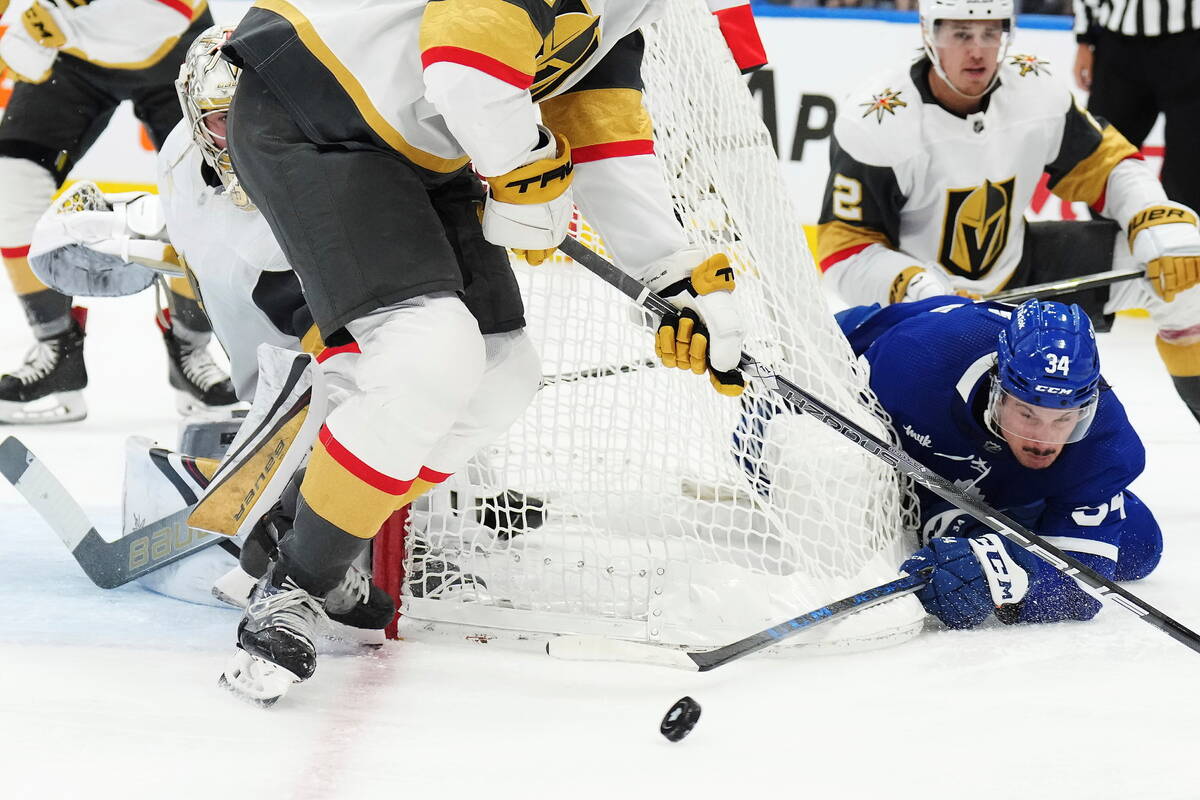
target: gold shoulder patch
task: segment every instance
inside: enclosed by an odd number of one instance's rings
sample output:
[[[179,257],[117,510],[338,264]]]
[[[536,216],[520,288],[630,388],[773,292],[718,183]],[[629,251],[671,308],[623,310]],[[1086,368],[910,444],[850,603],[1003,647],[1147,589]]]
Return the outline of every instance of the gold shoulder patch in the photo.
[[[1040,59],[1036,56],[1031,54],[1015,54],[1010,57],[1009,64],[1018,68],[1020,77],[1031,73],[1037,76],[1044,74],[1051,74],[1048,68],[1049,62]]]
[[[861,115],[865,118],[874,112],[878,123],[882,124],[885,113],[894,115],[897,108],[905,107],[909,104],[900,98],[901,91],[888,88],[878,94],[872,95],[872,101],[858,104],[867,110]]]

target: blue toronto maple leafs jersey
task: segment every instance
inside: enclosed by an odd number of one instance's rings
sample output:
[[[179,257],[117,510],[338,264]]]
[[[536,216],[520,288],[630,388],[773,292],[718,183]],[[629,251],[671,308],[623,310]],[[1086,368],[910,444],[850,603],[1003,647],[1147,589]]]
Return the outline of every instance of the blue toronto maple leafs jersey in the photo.
[[[1150,512],[1127,487],[1144,470],[1145,450],[1115,393],[1104,385],[1091,429],[1081,441],[1066,445],[1051,467],[1036,470],[1020,465],[1003,439],[991,433],[983,423],[999,332],[1006,327],[1012,307],[994,303],[973,303],[957,297],[944,297],[887,307],[872,314],[862,307],[850,311],[857,325],[847,334],[857,355],[865,355],[871,366],[871,387],[890,416],[905,451],[933,471],[1019,521],[1106,576],[1117,580],[1142,577],[1155,567],[1161,550],[1161,533]],[[1020,615],[1021,622],[1091,617],[1100,606],[1072,581],[1041,561]],[[950,507],[930,492],[921,488],[922,516],[926,518]]]

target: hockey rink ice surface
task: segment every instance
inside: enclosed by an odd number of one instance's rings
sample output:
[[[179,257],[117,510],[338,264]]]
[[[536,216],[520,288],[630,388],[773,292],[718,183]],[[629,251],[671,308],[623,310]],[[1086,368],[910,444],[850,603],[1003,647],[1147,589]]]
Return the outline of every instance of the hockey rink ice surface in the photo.
[[[255,798],[287,800],[330,798],[890,798],[1199,798],[1194,766],[1200,732],[1200,656],[1115,606],[1091,622],[950,632],[931,630],[895,648],[856,654],[752,657],[705,675],[640,665],[567,662],[489,645],[398,642],[376,650],[326,646],[315,676],[267,711],[245,705],[215,685],[232,648],[237,612],[181,603],[130,585],[110,592],[93,587],[55,536],[7,483],[0,484],[0,798]],[[81,423],[0,431],[19,435],[78,497],[103,532],[119,532],[124,439],[139,433],[174,448],[179,432],[149,293],[133,298],[89,302],[89,418]],[[1102,343],[1102,364],[1148,447],[1148,468],[1134,487],[1159,517],[1167,539],[1164,561],[1152,578],[1128,587],[1186,625],[1200,630],[1200,487],[1197,483],[1200,431],[1184,410],[1155,354],[1148,319],[1122,319]],[[30,341],[14,297],[0,296],[0,369],[14,367]],[[691,737],[672,745],[657,733],[660,717],[683,694],[697,698],[704,712]]]

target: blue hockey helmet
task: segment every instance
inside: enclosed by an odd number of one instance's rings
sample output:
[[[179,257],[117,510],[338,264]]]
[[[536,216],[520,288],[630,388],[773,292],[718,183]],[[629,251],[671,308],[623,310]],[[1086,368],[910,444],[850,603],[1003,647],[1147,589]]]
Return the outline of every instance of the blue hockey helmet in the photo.
[[[1099,360],[1094,331],[1090,321],[1078,305],[1032,299],[1019,306],[1013,313],[1007,328],[998,335],[997,368],[993,378],[987,420],[994,432],[998,428],[1027,439],[1059,444],[1077,441],[1087,434],[1096,410],[1100,384]]]

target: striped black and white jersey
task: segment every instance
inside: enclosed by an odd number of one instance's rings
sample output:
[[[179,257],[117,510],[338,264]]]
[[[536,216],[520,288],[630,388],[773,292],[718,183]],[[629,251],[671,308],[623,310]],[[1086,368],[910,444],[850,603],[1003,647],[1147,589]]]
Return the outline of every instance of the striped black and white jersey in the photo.
[[[1075,18],[1074,27],[1077,41],[1091,44],[1097,30],[1106,30],[1126,36],[1154,37],[1200,30],[1200,0],[1073,0]]]

